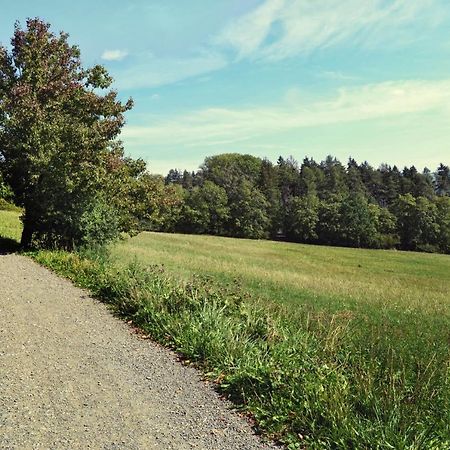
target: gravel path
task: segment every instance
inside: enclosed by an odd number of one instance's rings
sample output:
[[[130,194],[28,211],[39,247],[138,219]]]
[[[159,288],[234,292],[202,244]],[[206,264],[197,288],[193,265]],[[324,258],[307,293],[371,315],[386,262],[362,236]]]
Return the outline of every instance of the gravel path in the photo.
[[[207,385],[201,381],[197,372],[178,363],[173,353],[133,334],[128,326],[112,316],[104,305],[92,299],[83,291],[26,258],[16,255],[1,255],[0,260],[0,449],[206,449],[238,450],[269,449],[253,435],[248,424],[229,409]]]

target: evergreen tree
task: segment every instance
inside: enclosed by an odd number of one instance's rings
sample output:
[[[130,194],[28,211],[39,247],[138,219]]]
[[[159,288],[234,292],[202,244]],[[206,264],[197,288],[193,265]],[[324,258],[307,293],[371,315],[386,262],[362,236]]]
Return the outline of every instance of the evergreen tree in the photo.
[[[444,165],[441,163],[438,168],[434,175],[434,184],[437,195],[444,196],[450,196],[450,170],[449,166]]]

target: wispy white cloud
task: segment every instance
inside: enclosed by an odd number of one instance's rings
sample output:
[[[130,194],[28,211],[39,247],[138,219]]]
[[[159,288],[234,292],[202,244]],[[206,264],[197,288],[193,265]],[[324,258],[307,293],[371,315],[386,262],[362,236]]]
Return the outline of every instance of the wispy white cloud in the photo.
[[[117,80],[117,84],[120,89],[134,89],[156,87],[174,83],[190,78],[212,72],[225,67],[228,63],[224,56],[219,53],[211,51],[201,51],[196,54],[190,55],[183,58],[157,58],[152,55],[141,56],[136,64],[115,74]]]
[[[333,98],[312,102],[308,104],[302,103],[301,96],[295,105],[291,99],[276,106],[241,109],[210,108],[197,111],[165,121],[154,121],[148,126],[126,126],[122,136],[126,143],[135,146],[144,145],[161,146],[206,147],[222,146],[240,142],[251,142],[278,133],[286,133],[300,129],[332,124],[355,123],[365,120],[394,117],[406,117],[411,113],[429,113],[434,111],[441,117],[447,117],[450,121],[450,79],[440,81],[408,81],[386,82],[351,88],[340,89]]]
[[[116,49],[114,50],[106,50],[102,53],[101,57],[103,60],[110,61],[119,61],[125,58],[128,54],[128,52],[123,50]]]
[[[235,60],[234,52],[239,60],[245,58],[269,61],[274,61],[348,42],[355,46],[372,46],[389,41],[390,47],[404,43],[418,37],[417,28],[427,29],[438,24],[445,14],[440,5],[441,0],[320,0],[266,0],[259,7],[233,21],[208,42],[203,42],[198,49],[187,49],[184,55],[176,57],[158,57],[148,52],[130,55],[129,60],[134,58],[133,65],[119,69],[114,73],[119,89],[138,89],[172,84],[189,78],[202,76],[229,66]],[[108,50],[103,53],[102,58],[111,61],[122,60],[128,53],[121,50]],[[349,75],[331,71],[321,76],[337,80],[350,80]],[[226,49],[234,51],[233,55]]]
[[[372,45],[389,40],[391,46],[396,45],[417,35],[417,28],[412,34],[405,33],[405,28],[414,23],[423,26],[434,26],[442,19],[444,12],[439,0],[320,0],[266,0],[260,7],[236,20],[223,30],[216,42],[235,49],[239,58],[250,57],[278,60],[301,53],[308,53],[314,50],[340,44],[351,40],[353,45]]]

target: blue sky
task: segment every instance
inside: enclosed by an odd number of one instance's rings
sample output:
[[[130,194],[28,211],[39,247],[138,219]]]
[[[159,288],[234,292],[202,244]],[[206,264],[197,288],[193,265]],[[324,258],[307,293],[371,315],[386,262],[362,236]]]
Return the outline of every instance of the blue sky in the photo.
[[[300,161],[307,155],[321,160],[331,153],[345,162],[350,155],[360,161],[367,160],[375,166],[383,162],[435,169],[439,162],[450,163],[450,4],[448,0],[98,0],[38,0],[17,0],[3,4],[0,19],[0,43],[8,44],[15,21],[38,16],[50,22],[54,30],[69,32],[71,42],[80,46],[84,65],[104,64],[111,73],[121,97],[132,96],[135,102],[121,136],[128,154],[145,159],[152,172],[165,173],[171,168],[196,169],[206,156],[226,152],[249,153],[275,161],[279,155],[292,155]]]

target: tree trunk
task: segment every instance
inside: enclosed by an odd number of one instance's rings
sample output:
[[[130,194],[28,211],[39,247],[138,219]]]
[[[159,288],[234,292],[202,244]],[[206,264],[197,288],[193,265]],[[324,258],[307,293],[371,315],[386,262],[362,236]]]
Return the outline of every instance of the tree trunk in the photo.
[[[33,231],[32,227],[28,219],[25,217],[23,221],[23,229],[21,239],[21,247],[24,249],[29,249],[31,246]]]

